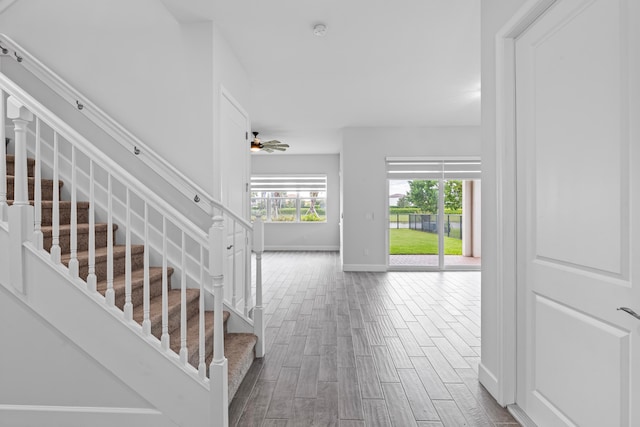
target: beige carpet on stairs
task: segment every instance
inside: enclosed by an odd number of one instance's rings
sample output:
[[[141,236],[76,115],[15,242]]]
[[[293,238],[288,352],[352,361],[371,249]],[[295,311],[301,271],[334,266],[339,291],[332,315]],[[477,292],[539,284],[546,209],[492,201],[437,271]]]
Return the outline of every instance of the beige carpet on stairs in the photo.
[[[118,225],[114,223],[111,231],[106,224],[95,224],[95,266],[98,283],[97,290],[104,295],[107,288],[107,238],[109,231],[114,235],[114,279],[113,284],[116,305],[122,310],[125,302],[125,245],[116,245],[115,240]],[[227,328],[227,320],[231,314],[225,311],[223,315],[224,323],[225,355],[228,361],[229,397],[230,402],[254,360],[257,337],[249,333],[228,333]],[[188,362],[197,369],[200,360],[199,341],[199,289],[187,289],[187,334]],[[134,320],[141,324],[143,320],[143,265],[144,247],[140,245],[132,245],[132,286],[131,297],[133,306]],[[80,277],[85,281],[88,273],[88,250],[89,232],[88,217],[89,203],[81,200],[77,205],[77,255],[80,266]],[[151,267],[149,272],[150,278],[150,317],[152,334],[159,339],[161,335],[162,321],[162,267]],[[171,349],[178,354],[181,346],[180,327],[180,289],[171,289],[171,277],[174,269],[168,266],[168,323]],[[52,236],[53,180],[41,179],[42,207],[42,228],[45,250],[50,251]],[[71,212],[71,202],[60,200],[60,244],[62,255],[62,263],[67,266],[70,258]],[[205,344],[204,355],[207,368],[213,357],[213,312],[209,311],[205,313]],[[11,205],[14,194],[14,156],[7,155],[7,198]],[[34,159],[28,159],[28,169],[29,181],[28,194],[32,205],[34,196]],[[65,185],[60,180],[59,188]]]

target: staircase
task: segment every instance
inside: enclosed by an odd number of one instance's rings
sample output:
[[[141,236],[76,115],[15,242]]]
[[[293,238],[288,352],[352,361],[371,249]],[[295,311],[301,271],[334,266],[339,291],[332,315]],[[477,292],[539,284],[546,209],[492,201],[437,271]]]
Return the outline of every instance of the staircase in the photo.
[[[231,400],[254,359],[257,336],[252,333],[228,333],[226,325],[230,315],[226,310],[223,315],[224,323],[224,349],[228,362],[229,392],[229,400]],[[198,308],[200,291],[196,289],[186,289],[187,330],[186,341],[190,364],[197,370],[199,363],[199,329]],[[142,326],[143,319],[144,245],[132,245],[131,296],[134,320]],[[112,224],[111,232],[106,223],[97,223],[95,227],[95,273],[97,277],[97,290],[105,297],[107,289],[107,239],[110,231],[114,241],[118,224]],[[168,280],[167,295],[168,329],[171,350],[179,355],[181,347],[180,320],[181,310],[181,289],[171,289],[171,279],[174,269],[169,266],[166,270]],[[89,273],[89,202],[77,202],[77,258],[79,266],[79,277],[86,281]],[[162,267],[149,267],[149,292],[150,296],[149,315],[152,335],[161,340],[162,332],[162,286],[163,271]],[[113,245],[113,289],[116,306],[124,311],[126,274],[126,245]],[[53,180],[41,179],[42,212],[41,229],[43,236],[43,246],[47,252],[51,250],[53,230],[52,222],[53,192]],[[59,232],[59,243],[62,263],[68,267],[71,249],[71,201],[60,201]],[[212,311],[205,311],[205,363],[208,367],[213,357],[214,316]],[[15,173],[15,156],[7,154],[7,197],[9,206],[13,204]],[[27,162],[29,182],[28,189],[30,204],[34,204],[33,198],[35,185],[34,171],[35,159],[29,158]],[[59,189],[63,188],[63,181],[59,181]]]
[[[258,218],[254,226],[200,190],[197,186],[171,168],[170,184],[210,218],[208,229],[197,225],[92,144],[0,72],[0,140],[8,136],[16,142],[13,155],[0,150],[0,253],[0,296],[9,295],[18,305],[23,304],[88,357],[151,406],[140,409],[60,406],[4,405],[0,400],[0,425],[53,423],[57,425],[167,425],[228,427],[228,406],[255,358],[264,356],[264,332],[261,279],[262,223]],[[21,63],[29,67],[31,57],[21,49]]]

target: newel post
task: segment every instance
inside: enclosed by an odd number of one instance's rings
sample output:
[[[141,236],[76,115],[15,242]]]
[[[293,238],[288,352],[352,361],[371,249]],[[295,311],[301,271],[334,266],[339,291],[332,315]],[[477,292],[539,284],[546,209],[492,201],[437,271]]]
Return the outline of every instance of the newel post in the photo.
[[[224,354],[224,332],[223,317],[224,283],[223,267],[225,250],[224,241],[224,221],[222,216],[214,216],[212,225],[209,231],[209,264],[214,293],[214,318],[213,357],[210,367],[211,415],[211,426],[228,427],[228,371],[227,360]]]
[[[256,255],[256,305],[254,311],[254,334],[258,337],[255,349],[256,357],[261,358],[265,356],[265,328],[263,312],[264,312],[262,297],[263,292],[262,287],[262,254],[264,250],[264,223],[259,215],[254,222],[253,245],[253,249]]]
[[[31,239],[34,231],[33,208],[29,203],[28,196],[28,189],[26,135],[28,123],[33,120],[33,114],[18,100],[11,95],[7,100],[7,117],[14,122],[15,144],[14,189],[14,204],[8,208],[10,239],[10,277],[13,285],[19,292],[26,294],[24,279],[24,262],[23,243]]]

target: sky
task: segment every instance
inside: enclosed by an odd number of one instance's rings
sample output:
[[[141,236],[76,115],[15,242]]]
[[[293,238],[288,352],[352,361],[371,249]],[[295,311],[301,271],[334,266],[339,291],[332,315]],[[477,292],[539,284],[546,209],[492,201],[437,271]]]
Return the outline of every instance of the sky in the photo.
[[[409,190],[410,186],[407,180],[390,180],[389,183],[389,195],[397,194],[406,194]]]

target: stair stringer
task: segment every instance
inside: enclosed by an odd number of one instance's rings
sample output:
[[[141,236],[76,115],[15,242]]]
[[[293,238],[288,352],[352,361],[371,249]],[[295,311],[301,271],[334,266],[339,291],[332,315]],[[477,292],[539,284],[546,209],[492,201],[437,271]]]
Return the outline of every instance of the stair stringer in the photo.
[[[97,293],[89,293],[86,289],[86,283],[81,280],[72,280],[65,266],[52,264],[47,252],[38,250],[28,241],[23,245],[26,294],[22,301],[62,334],[154,407],[175,425],[200,427],[209,426],[211,404],[208,379],[204,382],[198,378],[197,371],[190,366],[182,366],[177,355],[169,350],[162,350],[156,337],[144,337],[140,326],[133,321],[127,322],[119,308],[107,308],[102,296]],[[0,257],[1,284],[13,293],[13,288],[9,283],[9,257]],[[4,227],[0,227],[0,246],[6,249],[9,245],[9,236]],[[131,426],[140,424],[132,420]]]
[[[0,328],[0,341],[6,344],[6,350],[0,353],[0,427],[30,426],[109,427],[116,425],[143,427],[176,427],[173,422],[87,354],[24,303],[19,296],[0,285],[0,324],[8,326]]]
[[[230,331],[244,333],[254,333],[254,325],[252,320],[244,316],[244,314],[239,311],[226,301],[223,302],[224,310],[230,313],[230,315],[227,321],[227,326]]]

